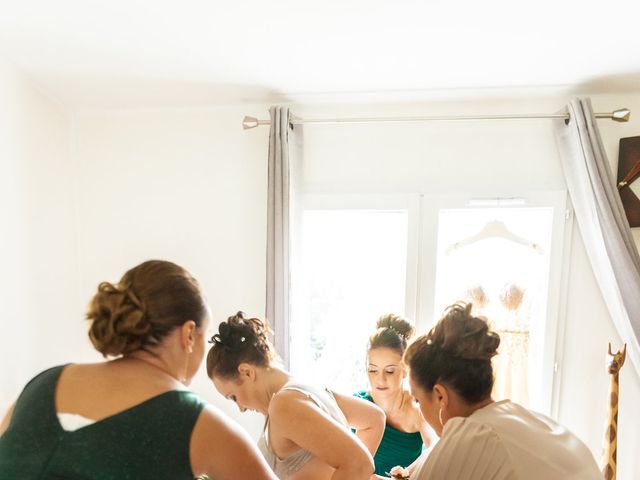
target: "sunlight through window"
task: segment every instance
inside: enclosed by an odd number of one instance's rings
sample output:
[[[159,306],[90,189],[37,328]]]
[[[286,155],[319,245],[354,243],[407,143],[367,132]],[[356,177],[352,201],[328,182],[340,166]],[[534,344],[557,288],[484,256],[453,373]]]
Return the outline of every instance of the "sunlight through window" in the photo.
[[[294,294],[294,320],[291,326],[291,363],[293,373],[303,378],[312,378],[321,384],[346,392],[356,391],[366,386],[365,367],[366,344],[380,315],[389,312],[404,314],[407,258],[408,213],[402,210],[308,210],[303,213],[299,259],[299,275]]]
[[[455,210],[441,210],[439,217],[435,305],[437,318],[445,307],[458,300],[472,301],[475,314],[486,316],[501,336],[500,352],[494,359],[496,382],[493,394],[496,400],[507,398],[526,406],[530,406],[530,393],[536,386],[533,382],[540,377],[540,348],[543,341],[549,277],[549,255],[553,212],[553,208],[470,208]]]

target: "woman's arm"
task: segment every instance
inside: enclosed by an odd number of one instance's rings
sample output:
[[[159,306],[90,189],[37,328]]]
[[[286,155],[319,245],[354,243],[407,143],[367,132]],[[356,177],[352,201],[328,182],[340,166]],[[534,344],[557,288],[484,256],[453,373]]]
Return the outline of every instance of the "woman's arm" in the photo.
[[[356,429],[356,434],[373,456],[374,456],[384,433],[386,418],[383,410],[372,402],[356,397],[340,394],[333,392],[333,394],[339,407],[342,411],[347,419],[348,424],[352,427]]]
[[[407,470],[409,471],[409,475],[411,475],[415,472],[416,468],[424,462],[426,458],[428,452],[424,452],[413,461],[410,465],[406,466]]]
[[[284,391],[274,397],[269,408],[269,426],[272,442],[276,436],[289,441],[300,447],[309,451],[316,457],[335,469],[331,480],[369,480],[373,474],[374,466],[372,457],[363,443],[344,426],[336,421],[309,399],[298,391]]]
[[[434,431],[422,417],[420,413],[420,420],[419,429],[423,443],[425,445],[425,449],[431,447],[437,437],[437,435]]]
[[[193,430],[190,446],[190,457],[193,472],[195,476],[206,475],[213,479],[220,480],[253,479],[260,480],[278,480],[268,465],[250,437],[241,427],[211,406],[207,406],[202,412]]]
[[[8,428],[12,417],[15,406],[15,401],[8,410],[5,415],[1,423],[0,424],[0,435],[1,437]]]

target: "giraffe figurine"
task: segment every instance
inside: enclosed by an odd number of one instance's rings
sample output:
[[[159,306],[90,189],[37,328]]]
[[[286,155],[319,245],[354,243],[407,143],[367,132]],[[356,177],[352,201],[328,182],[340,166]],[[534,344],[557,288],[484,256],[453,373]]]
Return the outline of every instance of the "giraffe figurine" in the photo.
[[[626,343],[622,350],[614,354],[611,350],[611,345],[609,342],[607,361],[607,369],[611,377],[609,392],[609,411],[608,422],[605,436],[605,440],[603,456],[603,467],[602,472],[605,480],[616,480],[617,460],[618,398],[619,388],[619,372],[624,363],[626,356]]]

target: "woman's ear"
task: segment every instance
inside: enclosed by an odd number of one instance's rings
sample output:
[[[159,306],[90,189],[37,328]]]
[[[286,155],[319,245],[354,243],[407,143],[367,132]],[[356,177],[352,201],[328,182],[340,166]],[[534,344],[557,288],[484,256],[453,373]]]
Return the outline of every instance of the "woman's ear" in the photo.
[[[436,384],[433,388],[433,393],[438,404],[438,416],[440,423],[442,426],[453,416],[450,411],[451,405],[450,403],[451,399],[450,393],[448,389],[445,385],[440,384]]]
[[[195,342],[197,325],[193,320],[189,320],[184,322],[181,328],[181,344],[184,349],[188,350],[192,350]]]
[[[256,370],[254,366],[248,363],[240,363],[237,368],[240,378],[246,379],[250,379],[251,381],[255,381],[256,375]]]
[[[439,403],[441,407],[446,408],[449,402],[449,394],[448,390],[444,385],[440,384],[436,384],[433,388],[433,392],[435,400]]]

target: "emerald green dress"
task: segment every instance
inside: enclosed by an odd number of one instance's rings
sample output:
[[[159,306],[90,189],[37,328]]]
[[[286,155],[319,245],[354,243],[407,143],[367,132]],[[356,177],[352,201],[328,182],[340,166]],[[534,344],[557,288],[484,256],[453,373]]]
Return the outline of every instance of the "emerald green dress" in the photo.
[[[415,461],[421,455],[423,448],[423,444],[420,432],[405,432],[398,430],[387,424],[385,428],[382,440],[374,457],[375,467],[375,474],[385,476],[385,473],[390,471],[394,466],[399,465],[406,467]],[[354,396],[373,402],[371,395],[365,391],[360,391]]]
[[[74,431],[65,431],[59,423],[54,403],[56,384],[64,366],[58,366],[43,372],[30,381],[17,400],[8,430],[0,438],[0,480],[140,480],[144,479],[165,480],[190,480],[194,478],[190,464],[189,449],[191,433],[205,403],[189,391],[168,391],[121,412]]]

